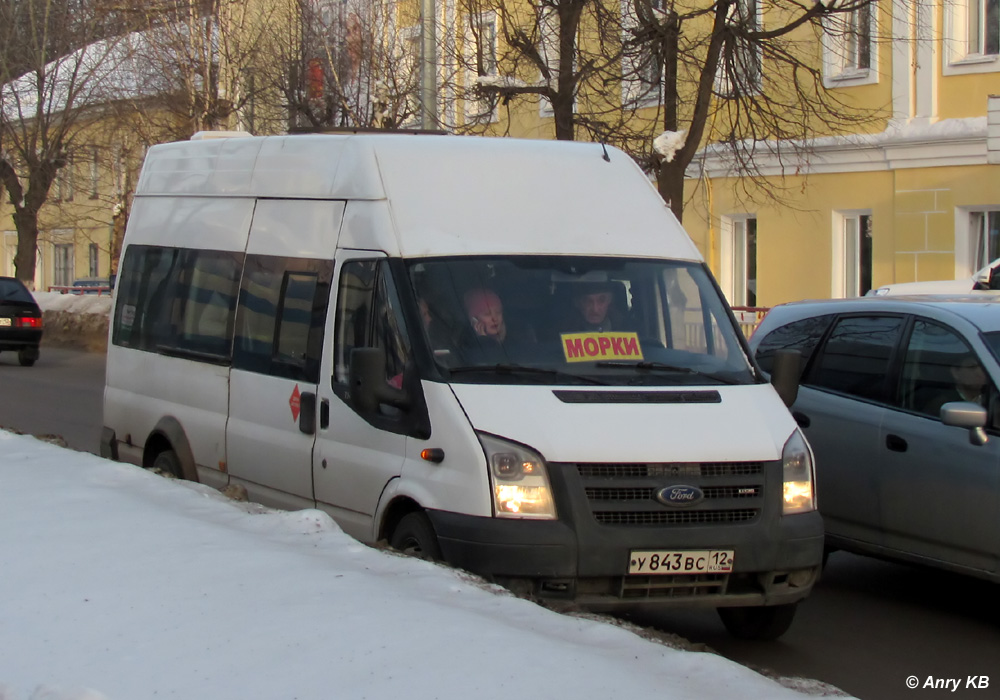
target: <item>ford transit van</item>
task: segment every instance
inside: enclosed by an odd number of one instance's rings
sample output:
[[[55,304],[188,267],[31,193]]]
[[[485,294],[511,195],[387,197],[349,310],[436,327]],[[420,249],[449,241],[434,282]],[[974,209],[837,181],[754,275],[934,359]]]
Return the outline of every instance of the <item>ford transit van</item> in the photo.
[[[718,609],[730,631],[745,637],[778,637],[818,577],[824,534],[816,506],[811,450],[776,392],[753,363],[735,320],[699,252],[639,168],[624,152],[597,144],[406,134],[341,134],[210,138],[154,146],[145,159],[124,241],[109,340],[102,451],[107,456],[216,487],[242,486],[252,500],[278,508],[323,508],[349,535],[462,567],[539,600],[612,612],[639,606],[693,605]]]

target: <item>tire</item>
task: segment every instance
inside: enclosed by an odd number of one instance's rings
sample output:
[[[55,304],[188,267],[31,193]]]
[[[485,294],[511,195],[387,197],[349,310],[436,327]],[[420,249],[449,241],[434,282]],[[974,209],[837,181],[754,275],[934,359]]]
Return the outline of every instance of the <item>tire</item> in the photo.
[[[423,512],[411,512],[402,518],[393,531],[389,541],[391,547],[405,554],[432,561],[442,561],[442,556],[439,544],[431,522]]]
[[[39,356],[39,351],[37,347],[26,347],[18,350],[18,359],[21,366],[29,367],[34,365]]]
[[[797,604],[784,604],[786,605],[765,606],[729,607],[719,608],[718,612],[726,629],[736,638],[749,640],[774,640],[780,637],[789,629],[794,618]]]
[[[173,478],[177,479],[182,478],[182,468],[177,454],[172,450],[167,449],[157,454],[149,470],[166,478]]]

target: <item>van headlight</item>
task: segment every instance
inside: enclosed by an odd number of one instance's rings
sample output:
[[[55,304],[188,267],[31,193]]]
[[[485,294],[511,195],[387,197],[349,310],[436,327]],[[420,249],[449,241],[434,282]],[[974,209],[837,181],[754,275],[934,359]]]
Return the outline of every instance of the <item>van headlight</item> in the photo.
[[[495,517],[530,519],[557,519],[546,467],[542,456],[527,447],[479,432],[478,437],[485,452],[488,467]]]
[[[816,509],[814,469],[811,450],[800,430],[796,429],[784,446],[782,456],[784,486],[783,491],[783,514],[792,514],[809,512]]]

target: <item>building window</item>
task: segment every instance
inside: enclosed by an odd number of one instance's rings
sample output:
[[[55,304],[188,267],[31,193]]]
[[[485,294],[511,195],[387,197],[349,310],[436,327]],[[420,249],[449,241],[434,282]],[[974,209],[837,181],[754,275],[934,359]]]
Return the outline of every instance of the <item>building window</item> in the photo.
[[[877,72],[873,70],[876,53],[873,42],[877,6],[873,3],[850,12],[833,15],[823,25],[824,77],[829,83],[842,84],[845,80],[862,84],[871,83],[877,81]]]
[[[872,287],[872,216],[867,213],[839,213],[836,217],[834,241],[834,281],[832,297],[845,297],[864,296]]]
[[[663,75],[663,64],[658,41],[650,38],[649,27],[659,23],[659,19],[664,13],[664,0],[651,0],[647,3],[637,4],[631,0],[622,0],[622,41],[623,45],[622,68],[622,100],[627,104],[655,104],[659,101]]]
[[[466,78],[468,95],[465,101],[465,110],[467,119],[493,121],[496,117],[494,106],[495,102],[491,95],[481,90],[481,86],[498,84],[497,67],[497,32],[496,17],[493,12],[468,15],[467,21],[465,43]]]
[[[74,196],[73,166],[72,161],[68,161],[63,167],[58,170],[56,178],[57,194],[57,199],[61,201],[72,201]]]
[[[727,217],[723,220],[722,281],[723,290],[733,306],[743,306],[756,307],[758,302],[757,283],[757,219],[751,216]]]
[[[998,15],[998,6],[1000,6],[1000,0],[966,0],[967,22],[966,21],[967,54],[997,55],[1000,50],[1000,17]]]
[[[762,58],[760,46],[755,42],[747,39],[746,35],[760,30],[762,26],[760,0],[738,0],[731,5],[729,10],[728,25],[732,34],[723,47],[715,82],[716,93],[723,97],[736,97],[760,93],[762,86]]]
[[[979,270],[986,266],[992,261],[1000,257],[1000,211],[996,210],[969,212],[969,226],[971,242],[971,250],[973,254],[973,270]]]
[[[99,195],[99,150],[95,147],[92,151],[92,156],[90,164],[90,199],[97,199]]]
[[[998,70],[997,57],[1000,52],[1000,0],[957,0],[945,4],[945,74],[976,72],[989,72]]]
[[[91,243],[88,248],[88,273],[90,277],[99,277],[99,261],[98,257],[99,253],[97,244]]]
[[[70,286],[74,278],[74,248],[73,244],[56,244],[54,247],[54,284],[57,286]]]

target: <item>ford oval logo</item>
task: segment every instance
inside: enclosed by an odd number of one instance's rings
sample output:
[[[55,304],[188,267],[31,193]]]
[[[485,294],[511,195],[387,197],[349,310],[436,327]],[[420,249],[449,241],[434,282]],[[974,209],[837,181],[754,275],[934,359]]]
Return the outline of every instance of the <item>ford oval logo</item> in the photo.
[[[704,499],[704,492],[699,488],[695,486],[685,485],[673,485],[661,489],[656,495],[657,500],[668,506],[690,506],[698,503]]]

